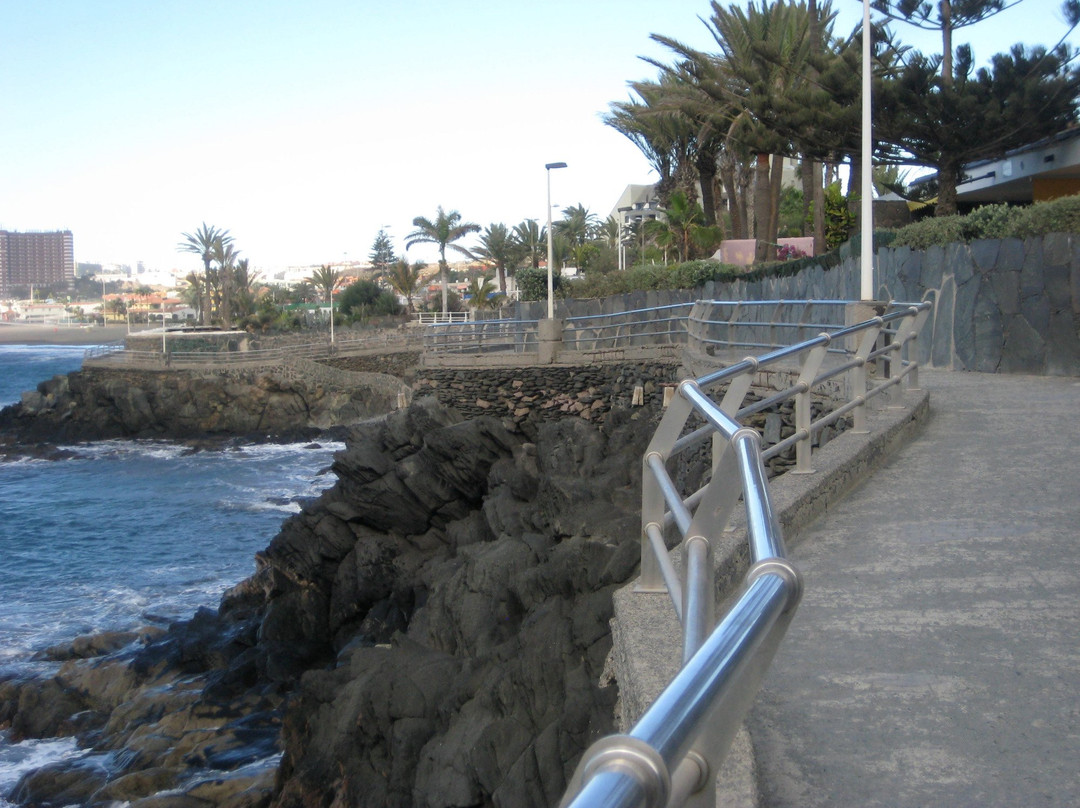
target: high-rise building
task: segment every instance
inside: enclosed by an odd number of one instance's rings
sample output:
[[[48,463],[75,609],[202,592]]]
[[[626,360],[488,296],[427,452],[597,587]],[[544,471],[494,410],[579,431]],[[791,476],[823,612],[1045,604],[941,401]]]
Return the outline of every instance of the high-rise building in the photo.
[[[33,285],[68,288],[73,285],[75,269],[72,231],[38,232],[28,232],[24,233],[0,230],[0,296],[12,295]]]

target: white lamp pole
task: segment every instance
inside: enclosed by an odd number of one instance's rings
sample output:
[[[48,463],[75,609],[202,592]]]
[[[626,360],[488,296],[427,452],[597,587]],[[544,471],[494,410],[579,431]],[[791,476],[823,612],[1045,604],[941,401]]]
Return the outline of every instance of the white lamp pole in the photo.
[[[871,101],[871,32],[869,0],[863,0],[862,65],[862,85],[861,190],[861,211],[860,292],[862,300],[872,300],[874,296],[873,265],[872,148]]]
[[[548,248],[547,271],[547,316],[549,320],[554,319],[553,296],[553,246],[551,200],[551,186],[550,175],[552,169],[558,169],[568,167],[564,161],[545,164],[547,176],[547,244]]]

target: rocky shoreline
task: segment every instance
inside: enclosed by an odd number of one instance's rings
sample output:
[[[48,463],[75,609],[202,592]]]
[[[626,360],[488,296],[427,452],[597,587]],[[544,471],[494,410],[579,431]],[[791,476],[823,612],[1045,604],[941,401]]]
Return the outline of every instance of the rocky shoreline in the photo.
[[[256,559],[256,573],[227,592],[218,606],[163,629],[80,638],[43,654],[60,665],[54,675],[0,682],[0,725],[12,740],[73,736],[88,755],[27,773],[6,799],[26,806],[127,804],[141,808],[356,806],[555,805],[583,749],[613,727],[618,688],[605,678],[613,591],[635,576],[639,557],[641,458],[662,411],[661,389],[675,369],[656,368],[653,383],[624,368],[575,377],[574,403],[603,394],[603,408],[546,407],[548,391],[539,388],[532,416],[516,417],[513,409],[530,388],[499,377],[481,381],[506,400],[500,417],[455,409],[453,394],[475,402],[474,382],[456,376],[413,403],[382,418],[340,427],[347,444],[332,464],[337,483],[293,516]],[[200,388],[203,419],[182,419],[184,385],[206,385],[201,377],[85,371],[46,382],[20,406],[0,411],[0,427],[18,447],[53,430],[75,438],[123,436],[219,437],[275,409],[284,420],[359,419],[358,398],[337,398],[339,410],[309,406],[329,392],[283,378],[222,379]],[[784,412],[756,413],[754,422],[773,443],[794,429]],[[641,382],[653,385],[642,407],[617,399]],[[702,480],[710,465],[703,453],[680,472]],[[779,473],[788,461],[776,457],[770,472]]]
[[[218,443],[231,440],[250,442],[306,440],[330,429],[382,415],[395,408],[402,381],[384,374],[358,373],[347,383],[332,385],[310,381],[273,369],[233,370],[217,372],[159,371],[90,368],[42,381],[35,390],[24,392],[20,403],[0,409],[0,451],[34,451],[40,455],[56,444],[120,438]]]
[[[49,654],[63,661],[54,677],[0,683],[0,723],[13,739],[73,736],[94,755],[78,762],[54,764],[25,776],[7,799],[28,805],[239,806],[364,805],[549,805],[556,800],[580,752],[594,737],[611,730],[617,689],[599,687],[608,648],[612,590],[636,571],[640,456],[650,433],[641,412],[615,411],[600,428],[576,418],[542,425],[532,441],[493,418],[467,419],[427,398],[385,418],[353,427],[333,465],[338,482],[285,525],[257,560],[257,573],[225,594],[218,610],[205,610],[163,632],[80,639]]]

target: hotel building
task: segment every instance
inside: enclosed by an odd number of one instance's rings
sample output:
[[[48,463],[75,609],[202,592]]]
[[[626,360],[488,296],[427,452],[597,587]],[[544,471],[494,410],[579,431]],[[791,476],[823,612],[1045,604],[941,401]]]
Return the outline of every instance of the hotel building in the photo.
[[[26,294],[30,286],[71,287],[74,281],[75,265],[73,249],[72,231],[39,232],[19,232],[0,230],[0,297],[10,296],[16,293]]]

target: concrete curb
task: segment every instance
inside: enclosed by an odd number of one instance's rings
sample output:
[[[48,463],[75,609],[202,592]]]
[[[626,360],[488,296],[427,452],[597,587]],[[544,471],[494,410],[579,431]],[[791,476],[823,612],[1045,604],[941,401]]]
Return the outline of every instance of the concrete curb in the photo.
[[[929,395],[926,390],[897,391],[868,414],[868,434],[845,433],[814,454],[814,474],[784,474],[770,485],[771,500],[788,546],[797,542],[800,531],[871,474],[917,434],[929,413]],[[615,592],[612,626],[613,645],[609,667],[620,688],[619,725],[623,732],[632,726],[680,669],[681,632],[668,595],[633,593],[633,583]],[[717,779],[717,805],[753,808],[761,803],[752,744],[744,725],[738,732]],[[722,614],[727,600],[737,593],[748,566],[744,513],[739,511],[732,529],[728,530],[716,548],[718,614]],[[679,568],[678,548],[672,557]]]

